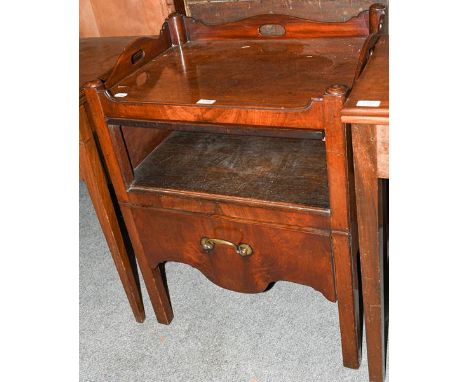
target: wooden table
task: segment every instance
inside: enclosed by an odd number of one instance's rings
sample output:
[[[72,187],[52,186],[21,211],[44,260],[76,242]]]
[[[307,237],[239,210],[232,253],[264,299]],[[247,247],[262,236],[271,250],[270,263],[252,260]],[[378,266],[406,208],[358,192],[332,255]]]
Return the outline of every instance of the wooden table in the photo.
[[[81,88],[84,83],[104,75],[111,69],[119,55],[130,41],[136,37],[108,37],[106,38],[88,38],[80,39],[80,87],[79,126],[80,154],[80,177],[86,182],[91,199],[122,283],[136,320],[140,323],[144,321],[145,315],[136,265],[132,251],[118,205],[115,201],[114,193],[110,184],[94,137],[94,133],[88,118],[86,101]]]
[[[388,36],[382,36],[376,46],[374,52],[365,69],[355,84],[353,90],[342,111],[342,122],[351,124],[354,160],[357,209],[364,311],[366,327],[368,362],[370,382],[383,382],[385,375],[386,344],[385,325],[386,308],[385,297],[389,290],[384,285],[386,281],[385,268],[387,264],[388,216],[386,209],[388,194],[388,182],[381,179],[389,179],[388,150],[389,101],[388,94]],[[359,106],[364,104],[376,106]]]

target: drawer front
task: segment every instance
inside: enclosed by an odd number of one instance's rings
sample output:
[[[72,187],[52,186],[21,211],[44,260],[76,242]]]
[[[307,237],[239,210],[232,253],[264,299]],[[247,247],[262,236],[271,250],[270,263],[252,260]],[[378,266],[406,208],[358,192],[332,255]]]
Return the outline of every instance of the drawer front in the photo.
[[[336,301],[330,239],[329,234],[319,234],[295,230],[284,229],[262,224],[246,223],[221,217],[142,207],[131,207],[135,223],[145,254],[154,268],[161,262],[170,261],[186,263],[199,270],[209,279],[216,284],[227,289],[240,292],[251,293],[264,291],[270,283],[281,280],[289,281],[310,286],[319,291],[330,301]],[[252,250],[252,255],[243,256],[232,246],[222,242],[209,242],[213,248],[209,250],[203,249],[201,242],[202,238],[220,239],[237,245],[241,243],[248,244]]]

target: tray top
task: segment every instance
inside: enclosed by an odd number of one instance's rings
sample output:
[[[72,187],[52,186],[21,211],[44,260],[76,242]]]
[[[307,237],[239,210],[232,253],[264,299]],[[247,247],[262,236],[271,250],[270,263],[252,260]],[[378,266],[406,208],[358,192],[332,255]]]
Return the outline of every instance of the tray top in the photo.
[[[389,114],[389,43],[388,36],[381,36],[375,47],[374,52],[362,74],[356,82],[350,95],[342,111],[342,121],[348,123],[365,123],[388,124]],[[363,100],[365,101],[364,106],[360,106]]]
[[[180,46],[172,47],[110,89],[111,96],[120,93],[121,97],[113,99],[118,102],[150,102],[154,103],[190,105],[202,100],[207,100],[205,104],[213,106],[231,106],[269,108],[301,108],[307,106],[312,98],[320,98],[328,86],[335,84],[352,85],[355,70],[360,49],[365,41],[365,37],[334,37],[328,38],[273,40],[193,41]]]
[[[100,76],[111,70],[117,59],[122,51],[129,43],[138,37],[133,36],[125,37],[109,37],[87,38],[81,38],[79,42],[79,82],[80,88],[88,81],[94,80]]]

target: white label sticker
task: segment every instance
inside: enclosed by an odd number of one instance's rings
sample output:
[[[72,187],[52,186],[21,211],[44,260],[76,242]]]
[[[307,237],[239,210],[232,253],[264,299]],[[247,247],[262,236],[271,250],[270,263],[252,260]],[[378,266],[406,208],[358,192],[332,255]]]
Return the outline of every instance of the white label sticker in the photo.
[[[215,100],[204,99],[200,99],[195,103],[199,104],[210,105],[215,103],[217,101]]]
[[[380,106],[381,102],[382,101],[370,100],[359,100],[356,104],[356,106],[369,107],[376,107]]]
[[[114,97],[122,98],[127,96],[129,94],[127,93],[116,93],[115,95],[114,93]]]

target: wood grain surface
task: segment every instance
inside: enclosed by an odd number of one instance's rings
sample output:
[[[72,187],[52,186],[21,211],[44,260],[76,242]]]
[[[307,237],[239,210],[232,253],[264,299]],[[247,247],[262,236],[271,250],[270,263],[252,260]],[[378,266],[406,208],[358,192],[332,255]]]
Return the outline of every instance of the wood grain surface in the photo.
[[[333,265],[330,253],[330,241],[328,235],[319,235],[297,231],[285,230],[265,225],[245,223],[241,220],[231,221],[213,216],[175,212],[168,210],[156,210],[149,208],[139,208],[133,207],[132,212],[142,245],[153,268],[165,261],[176,261],[188,264],[200,270],[205,276],[218,285],[237,292],[251,293],[264,291],[273,281],[284,280],[311,286],[323,293],[326,298],[332,301],[336,301],[333,277]],[[246,257],[239,256],[231,247],[218,245],[211,251],[207,252],[202,249],[200,242],[202,237],[218,238],[237,243],[246,243],[252,247],[253,255]],[[156,236],[160,240],[153,240]]]
[[[120,103],[136,102],[195,105],[201,99],[214,100],[213,106],[240,106],[260,108],[293,108],[306,107],[313,98],[319,98],[330,84],[338,83],[350,87],[353,82],[357,59],[365,37],[349,37],[332,39],[323,38],[294,40],[263,40],[193,41],[180,47],[169,48],[166,52],[126,78],[110,89],[111,94],[126,92],[127,97],[114,99]]]
[[[389,178],[389,67],[388,35],[381,35],[367,64],[355,84],[342,112],[342,122],[351,123],[354,157],[356,193],[359,231],[360,253],[364,314],[365,318],[369,376],[370,382],[381,382],[385,381],[386,357],[386,335],[385,314],[388,309],[387,299],[388,293],[388,245],[388,182],[378,178]],[[361,100],[379,102],[375,107],[357,105]]]
[[[117,201],[114,194],[92,127],[86,108],[86,101],[82,89],[84,83],[99,77],[106,78],[106,74],[110,71],[123,48],[134,38],[130,37],[113,37],[109,38],[94,38],[80,39],[80,70],[79,74],[80,94],[79,116],[80,154],[80,176],[86,183],[90,196],[115,265],[135,318],[139,322],[144,322],[145,315],[137,268],[133,252]]]
[[[143,188],[171,189],[200,192],[297,204],[327,209],[329,207],[325,153],[325,144],[318,140],[302,140],[294,139],[180,132],[174,132],[143,161],[134,171],[134,178],[132,188],[145,187]]]
[[[135,318],[139,322],[143,322],[145,318],[145,313],[136,264],[132,249],[128,239],[128,235],[122,220],[117,203],[114,199],[107,175],[97,147],[84,105],[79,106],[79,133],[80,141],[79,145],[80,173],[85,182],[96,213],[115,265]]]
[[[119,56],[127,45],[132,41],[136,39],[136,37],[128,36],[126,37],[115,37],[93,38],[80,38],[79,44],[80,48],[79,55],[79,80],[80,88],[87,82],[100,78],[104,78],[110,71],[116,63]]]
[[[352,91],[341,113],[343,122],[350,123],[377,124],[388,124],[389,118],[389,40],[388,36],[382,35],[379,39],[373,51],[372,57],[362,74],[356,81]],[[381,102],[378,106],[374,107],[364,106],[359,106],[358,102],[363,100]]]
[[[190,40],[221,39],[279,39],[329,37],[333,36],[342,37],[349,37],[364,36],[368,34],[369,28],[369,21],[368,12],[364,11],[344,22],[318,22],[306,19],[283,15],[278,15],[266,14],[254,16],[236,22],[232,22],[216,25],[208,25],[200,21],[193,18],[186,18],[185,26]]]

